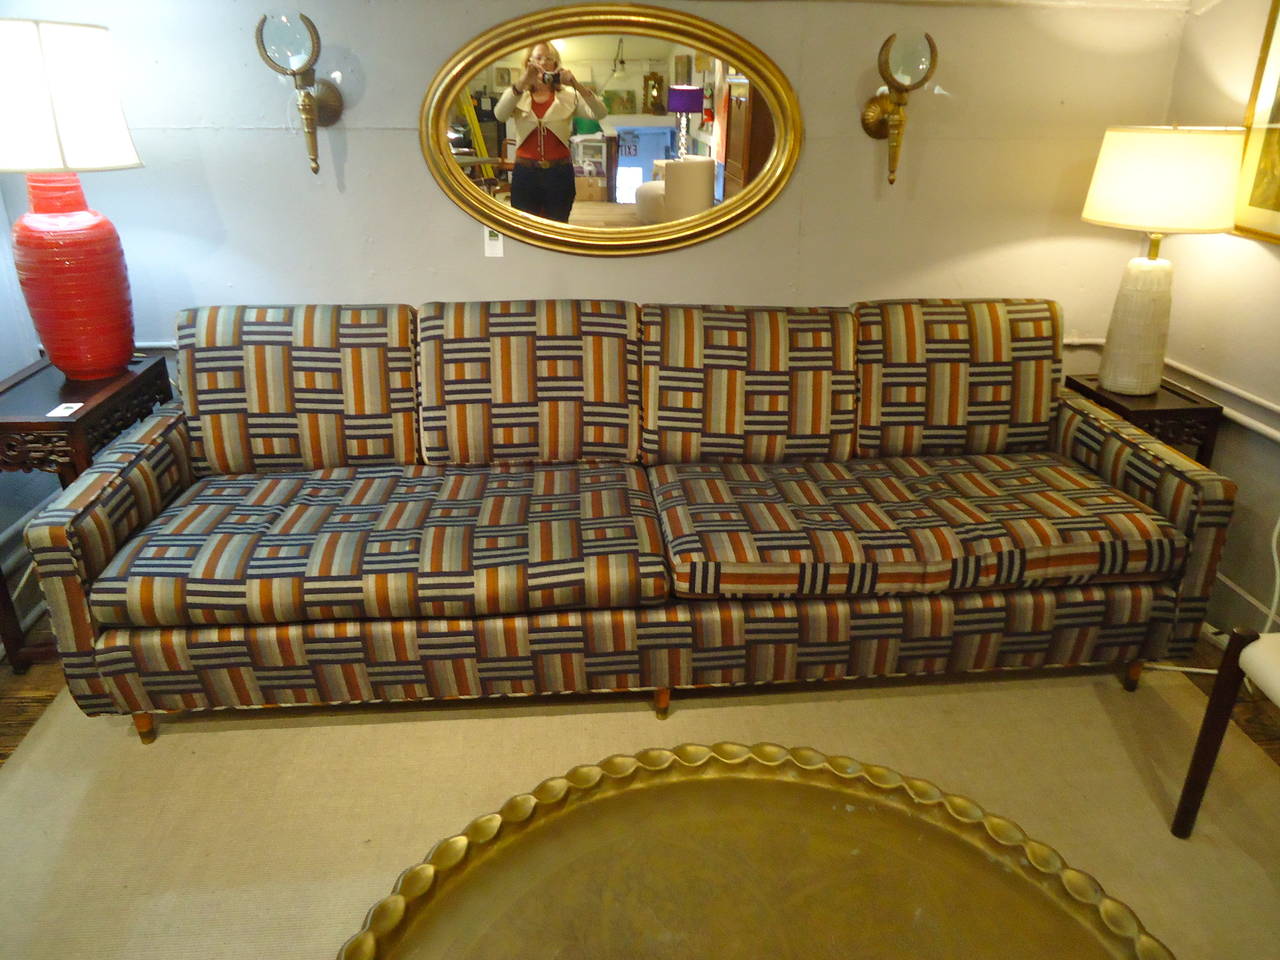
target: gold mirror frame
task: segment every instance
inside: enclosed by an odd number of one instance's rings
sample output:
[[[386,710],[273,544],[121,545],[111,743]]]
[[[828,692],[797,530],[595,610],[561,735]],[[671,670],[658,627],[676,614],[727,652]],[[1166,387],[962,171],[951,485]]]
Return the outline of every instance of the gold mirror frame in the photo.
[[[628,256],[668,251],[707,240],[742,224],[763,210],[783,190],[796,164],[804,134],[798,99],[784,74],[760,49],[726,28],[679,10],[627,4],[589,4],[553,8],[501,23],[461,48],[437,73],[424,98],[420,112],[419,143],[430,172],[450,199],[472,217],[508,236],[556,251],[601,256]],[[742,192],[705,212],[673,222],[633,227],[572,226],[538,218],[500,204],[471,181],[452,158],[446,133],[451,109],[473,75],[502,56],[548,37],[574,36],[592,33],[613,33],[653,36],[688,45],[734,65],[757,85],[775,121],[775,141],[766,165]]]

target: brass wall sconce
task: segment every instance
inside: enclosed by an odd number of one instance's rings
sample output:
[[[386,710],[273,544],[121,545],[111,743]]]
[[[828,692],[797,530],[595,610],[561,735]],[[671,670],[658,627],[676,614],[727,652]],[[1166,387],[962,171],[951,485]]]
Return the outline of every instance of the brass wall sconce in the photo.
[[[337,86],[329,81],[315,78],[314,66],[322,48],[317,29],[310,18],[299,12],[289,14],[263,15],[257,25],[255,37],[258,51],[264,62],[275,72],[293,78],[297,92],[297,107],[301,117],[312,174],[319,172],[316,125],[327,127],[337,122],[343,111],[343,98]]]
[[[923,86],[933,75],[938,63],[937,46],[930,34],[924,33],[912,37],[895,49],[896,34],[890,35],[879,50],[878,70],[887,88],[868,99],[861,115],[862,127],[867,134],[876,139],[888,139],[888,183],[895,184],[906,118],[905,106],[908,100],[908,93]]]

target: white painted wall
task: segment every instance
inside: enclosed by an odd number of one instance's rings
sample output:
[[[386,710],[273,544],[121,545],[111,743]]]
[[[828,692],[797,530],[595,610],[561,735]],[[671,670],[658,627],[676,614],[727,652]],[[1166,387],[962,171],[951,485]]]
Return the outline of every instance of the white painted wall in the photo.
[[[0,379],[5,378],[38,358],[38,342],[21,292],[12,257],[3,255],[0,259]],[[0,194],[0,215],[6,225],[10,222],[4,196]]]
[[[618,66],[619,76],[607,87],[611,90],[633,90],[639,105],[642,101],[643,76],[654,70],[669,78],[675,43],[655,37],[624,36],[619,34],[594,34],[583,36],[559,38],[555,40],[563,65],[573,70],[579,80],[600,90],[612,79],[619,38],[623,41],[622,58]],[[513,79],[517,79],[523,70],[528,50],[524,48],[493,62],[492,66],[505,66],[511,69]],[[475,92],[485,89],[499,93],[491,69],[481,69],[469,82],[468,89]]]
[[[1165,250],[1176,263],[1176,289],[1168,355],[1250,391],[1280,403],[1280,383],[1276,377],[1276,364],[1280,357],[1280,325],[1277,321],[1277,296],[1280,292],[1280,246],[1234,236],[1186,236],[1172,238]],[[1203,10],[1193,10],[1184,33],[1168,118],[1175,122],[1241,124],[1245,113],[1270,0],[1224,0],[1217,4],[1196,0]]]
[[[251,33],[264,6],[244,0],[7,0],[6,15],[100,22],[111,27],[124,56],[126,109],[145,168],[84,175],[89,202],[116,222],[128,257],[140,341],[169,339],[174,310],[196,303],[566,296],[765,303],[843,303],[863,297],[1035,295],[1061,299],[1073,333],[1101,336],[1122,265],[1138,246],[1133,237],[1080,223],[1079,210],[1102,132],[1109,123],[1163,120],[1184,17],[1182,3],[1114,2],[1005,6],[908,5],[841,2],[686,2],[665,4],[714,18],[761,46],[793,79],[808,133],[793,182],[769,211],[724,237],[678,253],[618,260],[572,257],[508,241],[503,261],[483,258],[480,227],[444,197],[426,170],[418,148],[417,123],[422,94],[442,61],[481,29],[545,5],[524,0],[311,0],[305,5],[325,40],[321,71],[341,70],[348,107],[339,126],[321,132],[321,175],[309,174],[288,87],[259,62]],[[856,115],[876,85],[875,54],[888,32],[928,28],[942,51],[936,90],[914,94],[898,186],[885,184],[885,145],[862,134]],[[24,208],[21,177],[6,175],[0,185],[12,216]]]
[[[1275,403],[1280,403],[1280,245],[1226,235],[1172,237],[1164,251],[1175,263],[1174,302],[1168,356],[1221,381]],[[1187,123],[1241,124],[1250,93],[1270,0],[1195,0],[1186,24],[1172,87],[1169,120]],[[1230,530],[1221,571],[1256,602],[1269,605],[1274,579],[1270,557],[1270,537],[1280,503],[1280,445],[1234,424],[1225,426],[1213,466],[1240,484],[1236,515]],[[1210,611],[1210,619],[1222,628],[1240,624],[1261,629],[1265,618],[1247,599],[1220,584]],[[1280,415],[1176,370],[1175,378],[1267,425],[1280,429]]]

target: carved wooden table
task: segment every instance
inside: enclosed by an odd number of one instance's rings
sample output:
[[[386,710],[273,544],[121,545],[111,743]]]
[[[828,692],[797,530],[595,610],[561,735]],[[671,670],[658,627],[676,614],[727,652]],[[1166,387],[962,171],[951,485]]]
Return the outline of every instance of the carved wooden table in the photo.
[[[1193,457],[1204,466],[1210,465],[1219,426],[1223,417],[1223,407],[1180,385],[1165,379],[1155,394],[1139,396],[1122,394],[1100,388],[1097,375],[1081,376],[1066,376],[1066,386],[1111,411],[1170,446],[1194,449]]]
[[[164,358],[156,356],[131,362],[127,371],[115,377],[92,381],[70,381],[46,360],[38,361],[0,382],[0,469],[7,471],[41,471],[55,473],[65,489],[91,464],[93,453],[172,396]],[[0,639],[15,672],[22,673],[36,660],[52,659],[51,648],[24,648],[22,628],[5,581],[0,576]],[[51,411],[63,404],[82,404],[65,416],[50,416]]]

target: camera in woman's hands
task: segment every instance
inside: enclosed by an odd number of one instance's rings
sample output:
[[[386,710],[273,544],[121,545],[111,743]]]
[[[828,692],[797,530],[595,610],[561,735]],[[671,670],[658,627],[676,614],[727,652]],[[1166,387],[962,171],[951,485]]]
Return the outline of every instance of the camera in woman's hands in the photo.
[[[541,76],[542,82],[547,85],[552,86],[558,85],[560,82],[560,70],[555,71],[542,71]]]

